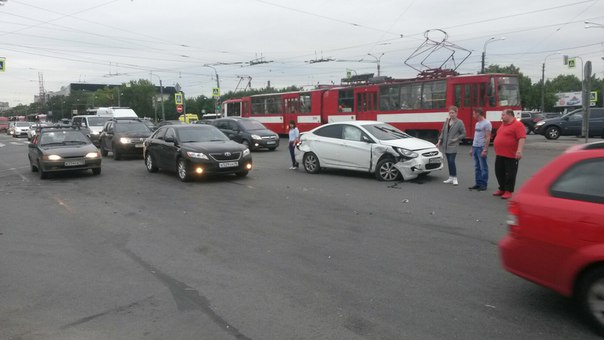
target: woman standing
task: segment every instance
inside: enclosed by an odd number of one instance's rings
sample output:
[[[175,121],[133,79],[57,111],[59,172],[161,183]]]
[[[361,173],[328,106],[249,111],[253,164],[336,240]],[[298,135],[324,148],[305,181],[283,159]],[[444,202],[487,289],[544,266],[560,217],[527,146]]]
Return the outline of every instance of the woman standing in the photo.
[[[290,120],[289,125],[289,150],[291,158],[292,164],[292,166],[288,169],[293,170],[297,169],[299,165],[296,161],[295,156],[295,148],[300,136],[299,131],[294,120]]]
[[[465,127],[462,121],[457,118],[458,110],[457,106],[451,106],[449,109],[449,118],[444,122],[436,147],[442,147],[441,150],[446,155],[449,173],[449,178],[442,183],[458,185],[457,171],[455,162],[458,146],[460,142],[466,135]]]

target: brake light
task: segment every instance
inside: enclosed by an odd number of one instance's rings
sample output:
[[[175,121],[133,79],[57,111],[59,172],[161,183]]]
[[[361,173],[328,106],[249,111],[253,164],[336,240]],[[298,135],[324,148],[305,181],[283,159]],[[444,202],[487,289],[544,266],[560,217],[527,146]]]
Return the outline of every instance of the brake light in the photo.
[[[516,202],[512,201],[508,201],[508,213],[506,221],[507,226],[508,224],[509,232],[511,233],[515,233],[518,231],[520,210],[519,206]]]

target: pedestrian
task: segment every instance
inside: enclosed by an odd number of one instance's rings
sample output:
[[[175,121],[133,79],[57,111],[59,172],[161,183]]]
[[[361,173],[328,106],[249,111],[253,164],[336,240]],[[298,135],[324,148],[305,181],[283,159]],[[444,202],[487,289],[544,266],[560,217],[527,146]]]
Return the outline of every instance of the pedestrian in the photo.
[[[476,122],[472,147],[470,154],[474,159],[475,171],[475,185],[468,188],[471,190],[484,191],[487,189],[488,179],[488,174],[487,155],[490,142],[492,127],[491,123],[486,118],[486,114],[482,108],[475,108],[473,111],[473,117]]]
[[[293,170],[297,169],[299,165],[295,158],[295,148],[300,136],[299,131],[294,120],[290,120],[289,125],[289,145],[288,145],[292,163],[292,166],[288,169]]]
[[[495,173],[499,186],[498,190],[493,193],[493,196],[498,196],[503,199],[507,199],[511,197],[514,190],[519,161],[522,157],[523,149],[526,138],[526,131],[523,124],[517,120],[513,110],[509,109],[505,109],[502,113],[502,118],[503,124],[498,130],[494,143],[494,147],[496,156],[495,163]]]
[[[442,151],[446,156],[448,166],[449,178],[442,183],[458,185],[457,170],[455,160],[459,143],[465,138],[466,134],[465,126],[461,120],[457,118],[458,112],[458,108],[455,106],[450,106],[449,111],[449,118],[446,119],[441,130],[439,138],[436,146],[440,148],[442,144]]]

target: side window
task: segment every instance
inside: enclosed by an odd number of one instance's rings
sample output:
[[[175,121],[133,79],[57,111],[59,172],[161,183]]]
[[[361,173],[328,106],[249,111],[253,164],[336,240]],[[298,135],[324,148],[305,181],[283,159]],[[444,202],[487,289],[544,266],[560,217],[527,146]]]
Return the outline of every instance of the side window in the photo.
[[[339,90],[338,103],[338,111],[341,112],[352,112],[354,101],[354,90],[352,89],[341,89],[343,90]]]
[[[604,158],[598,158],[580,162],[574,165],[570,168],[554,182],[550,189],[550,194],[555,197],[604,204],[604,181],[601,179],[604,178]]]
[[[325,126],[321,128],[314,132],[314,134],[324,137],[334,138],[341,139],[342,137],[342,125],[328,125],[330,126]]]
[[[167,129],[165,128],[157,130],[157,131],[152,138],[163,140]]]
[[[113,133],[114,131],[114,125],[113,127],[114,123],[113,122],[109,122],[106,127],[106,131],[110,133]]]
[[[299,99],[300,105],[300,113],[311,113],[312,109],[312,107],[311,94],[301,94]]]
[[[230,121],[228,122],[229,128],[230,130],[234,131],[241,130],[238,124],[236,124],[238,123],[234,121]]]
[[[346,125],[342,127],[342,139],[353,141],[361,141],[362,131],[356,127]]]
[[[164,139],[171,138],[175,139],[175,134],[174,129],[170,128],[168,128],[166,133]]]

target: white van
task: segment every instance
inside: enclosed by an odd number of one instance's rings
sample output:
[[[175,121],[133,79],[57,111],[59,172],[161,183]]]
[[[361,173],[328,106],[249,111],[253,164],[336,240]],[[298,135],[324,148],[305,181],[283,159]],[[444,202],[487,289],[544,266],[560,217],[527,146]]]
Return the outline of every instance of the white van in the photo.
[[[92,140],[93,144],[98,145],[99,136],[102,129],[106,121],[113,117],[107,115],[103,116],[99,115],[78,115],[72,117],[72,125],[77,126],[81,128],[87,128],[90,132],[90,139]]]
[[[126,107],[101,107],[96,110],[96,115],[103,116],[109,116],[113,118],[139,118],[135,111],[130,108]]]

